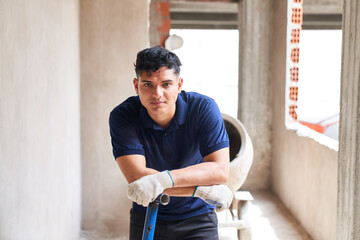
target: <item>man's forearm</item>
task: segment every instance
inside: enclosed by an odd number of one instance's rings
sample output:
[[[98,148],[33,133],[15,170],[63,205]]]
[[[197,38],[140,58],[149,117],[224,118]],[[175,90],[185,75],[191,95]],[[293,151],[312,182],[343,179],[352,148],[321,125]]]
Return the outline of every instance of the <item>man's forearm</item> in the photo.
[[[224,148],[210,154],[204,158],[204,162],[181,169],[170,170],[170,174],[173,182],[173,186],[177,188],[184,187],[206,186],[222,184],[226,182],[229,174],[229,153],[228,148]],[[120,168],[128,182],[131,183],[145,176],[151,175],[159,173],[157,170],[146,167],[145,157],[141,155],[125,155],[127,156],[118,157],[117,162]],[[191,191],[175,190],[180,191],[173,194],[189,195]]]
[[[224,148],[217,151],[209,155],[204,158],[204,162],[199,164],[194,165],[181,169],[171,170],[170,173],[174,182],[174,187],[183,187],[202,186],[206,186],[222,184],[226,182],[228,178],[229,172],[229,155],[228,148]]]
[[[122,172],[128,183],[131,183],[145,176],[155,174],[160,172],[154,169],[148,168],[147,169],[146,164],[145,157],[142,155],[126,155],[124,156],[118,157],[116,160],[120,169]]]
[[[185,188],[192,187],[193,190],[198,185],[205,186],[221,184],[227,182],[228,172],[224,166],[219,166],[219,164],[211,162],[206,162],[180,169],[171,170],[169,171],[175,188]],[[129,175],[127,179],[129,183],[133,182],[145,176],[155,174],[160,172],[156,170],[149,168],[144,168],[140,171],[137,171],[136,174]],[[181,190],[176,190],[181,194]]]
[[[215,163],[209,162],[194,165],[186,168],[169,171],[173,179],[175,187],[183,187],[204,186],[215,185],[222,184],[226,182],[228,177],[228,172],[224,166],[218,166],[220,165]]]
[[[164,193],[168,194],[169,196],[184,197],[188,197],[192,196],[195,190],[195,187],[173,187],[175,188],[171,188],[165,189]]]
[[[208,203],[218,205],[219,209],[227,208],[232,199],[232,192],[224,185],[219,185],[227,181],[229,172],[228,149],[221,149],[203,158],[205,162],[179,169],[159,172],[153,169],[145,167],[145,160],[137,162],[131,161],[131,163],[140,163],[138,164],[128,164],[126,168],[120,168],[126,172],[128,182],[131,182],[128,187],[128,198],[141,205],[146,206],[161,193],[166,193],[171,196],[175,196],[184,197],[193,196],[196,187],[198,187],[195,193],[197,198],[198,196]]]

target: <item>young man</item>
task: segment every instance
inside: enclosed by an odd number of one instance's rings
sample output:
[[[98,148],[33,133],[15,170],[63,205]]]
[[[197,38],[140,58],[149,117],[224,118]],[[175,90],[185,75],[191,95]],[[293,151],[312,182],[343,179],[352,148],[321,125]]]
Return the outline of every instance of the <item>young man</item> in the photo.
[[[229,142],[221,114],[214,100],[208,97],[196,93],[181,91],[183,79],[179,77],[181,62],[175,54],[160,47],[154,47],[140,51],[137,55],[135,67],[136,77],[133,82],[137,96],[130,97],[111,112],[109,122],[114,156],[122,172],[129,184],[127,195],[134,202],[130,214],[130,240],[141,240],[146,210],[149,203],[162,193],[166,193],[171,196],[170,203],[164,207],[160,205],[155,230],[155,239],[204,239],[208,240],[218,239],[217,228],[217,219],[213,209],[222,210],[228,208],[234,196],[227,186],[221,185],[227,181],[229,170]]]

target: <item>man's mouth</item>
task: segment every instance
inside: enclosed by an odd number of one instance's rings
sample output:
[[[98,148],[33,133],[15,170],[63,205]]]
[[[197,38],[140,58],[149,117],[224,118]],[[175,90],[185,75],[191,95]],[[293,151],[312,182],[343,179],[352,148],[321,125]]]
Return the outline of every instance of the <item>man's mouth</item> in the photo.
[[[152,101],[151,104],[158,105],[160,105],[164,103],[164,101]]]

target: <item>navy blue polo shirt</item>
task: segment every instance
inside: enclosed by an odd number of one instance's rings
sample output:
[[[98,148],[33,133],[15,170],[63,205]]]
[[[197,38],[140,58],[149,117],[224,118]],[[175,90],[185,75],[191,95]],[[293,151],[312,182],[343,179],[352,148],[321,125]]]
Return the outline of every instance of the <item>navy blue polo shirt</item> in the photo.
[[[112,146],[115,159],[120,156],[137,154],[144,155],[146,160],[146,167],[160,171],[178,169],[204,162],[203,157],[223,148],[229,147],[229,140],[219,108],[212,98],[193,92],[188,92],[182,91],[178,96],[176,103],[176,110],[174,118],[167,129],[164,129],[155,123],[147,112],[146,108],[142,105],[138,96],[134,96],[129,98],[119,105],[111,112],[109,121]],[[206,203],[201,198],[187,197],[171,197],[169,205],[159,207],[158,218],[162,220],[180,220],[206,213],[214,209],[214,206]],[[134,210],[141,212],[145,214],[146,208],[134,203],[133,206]]]

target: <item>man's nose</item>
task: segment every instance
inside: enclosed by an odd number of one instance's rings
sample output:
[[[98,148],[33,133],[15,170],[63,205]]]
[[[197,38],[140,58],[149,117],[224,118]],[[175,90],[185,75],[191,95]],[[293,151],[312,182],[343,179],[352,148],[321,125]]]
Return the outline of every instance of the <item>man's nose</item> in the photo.
[[[153,90],[153,97],[158,98],[162,97],[163,92],[163,88],[162,90],[161,86],[155,86]]]

